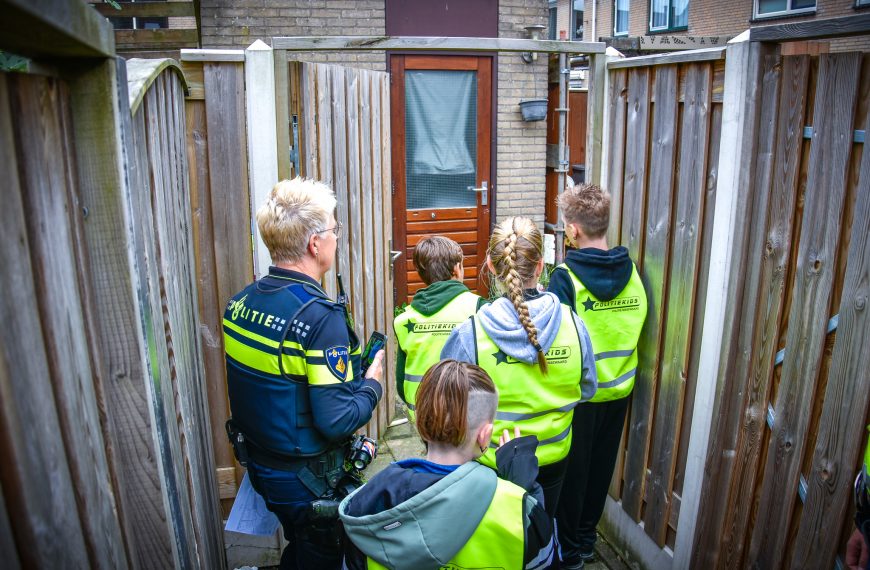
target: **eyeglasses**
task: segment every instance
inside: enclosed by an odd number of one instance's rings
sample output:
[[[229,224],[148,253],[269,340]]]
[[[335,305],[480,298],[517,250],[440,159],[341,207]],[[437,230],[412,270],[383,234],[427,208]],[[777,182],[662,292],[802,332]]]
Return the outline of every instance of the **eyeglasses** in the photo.
[[[332,231],[337,239],[341,238],[343,226],[341,222],[337,222],[335,226],[328,228],[315,232],[316,234],[320,234],[328,231]]]

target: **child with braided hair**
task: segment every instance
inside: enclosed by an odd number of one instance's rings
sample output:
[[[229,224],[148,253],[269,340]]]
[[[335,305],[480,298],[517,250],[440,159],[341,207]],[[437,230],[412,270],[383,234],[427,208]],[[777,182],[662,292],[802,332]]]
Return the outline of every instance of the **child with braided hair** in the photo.
[[[479,365],[491,376],[499,392],[494,434],[518,426],[523,434],[537,436],[539,443],[536,454],[540,465],[538,480],[543,489],[546,511],[551,517],[555,516],[572,438],[571,427],[574,407],[595,395],[597,380],[592,345],[584,324],[570,308],[561,304],[555,294],[538,292],[537,282],[544,269],[543,252],[543,235],[529,218],[513,217],[505,220],[494,229],[487,251],[486,268],[492,276],[492,285],[502,296],[484,307],[453,331],[441,353],[441,359],[450,358]],[[494,468],[494,450],[498,442],[494,438],[489,449],[479,461]]]

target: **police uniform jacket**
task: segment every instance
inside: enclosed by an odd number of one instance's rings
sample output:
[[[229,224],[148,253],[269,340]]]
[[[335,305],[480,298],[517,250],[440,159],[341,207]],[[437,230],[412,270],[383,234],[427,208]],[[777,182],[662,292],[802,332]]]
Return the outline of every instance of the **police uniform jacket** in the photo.
[[[363,378],[360,369],[360,343],[347,321],[345,308],[331,300],[313,278],[298,272],[271,266],[268,275],[245,288],[229,301],[223,319],[229,399],[233,419],[249,444],[257,450],[291,458],[313,456],[338,446],[358,428],[368,422],[383,392],[379,382]]]

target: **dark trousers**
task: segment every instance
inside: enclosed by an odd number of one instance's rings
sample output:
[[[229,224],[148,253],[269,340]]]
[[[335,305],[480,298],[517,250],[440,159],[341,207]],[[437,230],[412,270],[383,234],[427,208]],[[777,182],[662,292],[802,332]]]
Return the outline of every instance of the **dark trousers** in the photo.
[[[539,467],[539,472],[536,480],[541,486],[544,495],[545,509],[550,519],[555,518],[557,506],[560,500],[560,496],[568,467],[568,462],[567,458],[563,460],[549,465]]]
[[[337,528],[314,529],[309,522],[311,504],[316,498],[302,483],[295,472],[278,470],[250,462],[248,466],[248,474],[253,487],[264,499],[268,509],[276,515],[282,526],[288,544],[281,556],[280,570],[336,570],[341,568],[342,550]]]
[[[607,402],[579,404],[574,410],[572,447],[569,454],[567,471],[557,512],[558,536],[564,560],[568,561],[579,557],[580,553],[592,553],[596,539],[596,528],[604,509],[609,486],[613,473],[627,409],[629,397]]]

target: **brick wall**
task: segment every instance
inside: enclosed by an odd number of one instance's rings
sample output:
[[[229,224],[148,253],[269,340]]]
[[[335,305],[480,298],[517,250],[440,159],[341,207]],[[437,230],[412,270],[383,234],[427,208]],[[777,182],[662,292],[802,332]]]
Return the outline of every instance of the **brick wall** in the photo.
[[[561,37],[560,33],[564,30],[566,38],[570,39],[570,32],[571,28],[570,17],[571,0],[557,0],[557,24],[555,37],[558,39]]]
[[[498,222],[509,216],[522,215],[530,217],[542,228],[544,219],[545,181],[546,121],[523,123],[518,105],[521,98],[547,98],[547,56],[540,55],[537,62],[525,64],[517,53],[503,53],[498,56],[498,84],[496,186],[496,214]],[[499,37],[525,38],[525,26],[536,24],[547,25],[547,0],[501,0],[499,4]]]
[[[753,0],[738,0],[727,2],[719,0],[689,0],[689,18],[687,31],[668,33],[676,35],[715,36],[734,36],[753,26],[797,22],[816,19],[824,19],[866,13],[870,13],[870,8],[854,9],[854,0],[817,0],[816,14],[797,17],[752,20],[753,14]],[[648,36],[650,0],[630,0],[629,15],[629,36]],[[614,0],[598,0],[597,28],[598,37],[612,37],[612,19]],[[863,36],[858,38],[851,38],[831,41],[831,51],[858,50],[870,50],[870,37]],[[591,34],[592,0],[586,0],[586,33]]]
[[[384,0],[201,0],[201,22],[202,44],[204,48],[245,48],[259,38],[270,44],[273,36],[352,35],[383,35],[385,31],[385,19]],[[385,71],[385,56],[383,52],[345,52],[317,53],[309,52],[297,57],[306,61],[334,63]]]

